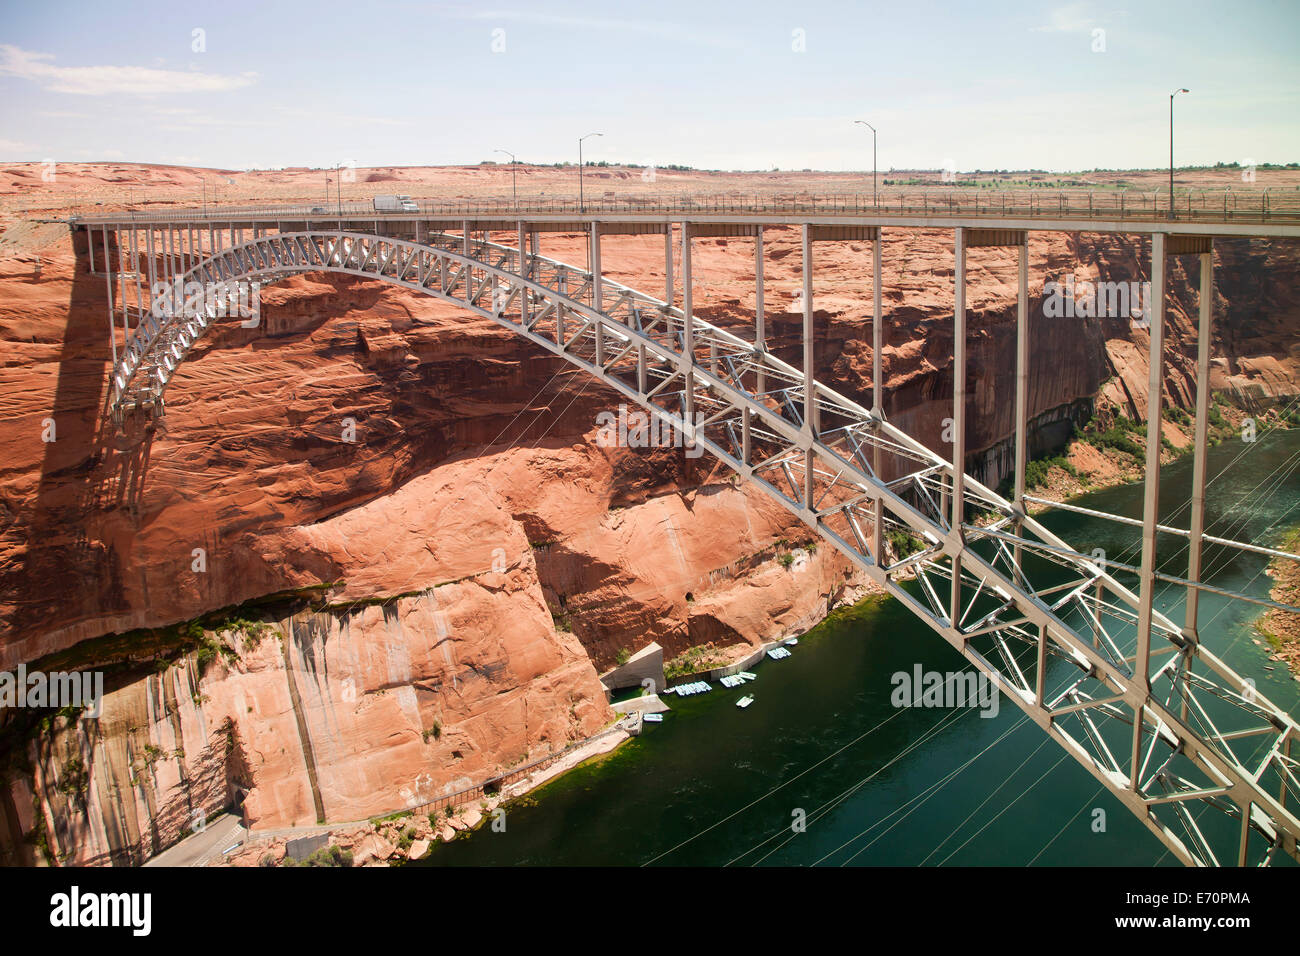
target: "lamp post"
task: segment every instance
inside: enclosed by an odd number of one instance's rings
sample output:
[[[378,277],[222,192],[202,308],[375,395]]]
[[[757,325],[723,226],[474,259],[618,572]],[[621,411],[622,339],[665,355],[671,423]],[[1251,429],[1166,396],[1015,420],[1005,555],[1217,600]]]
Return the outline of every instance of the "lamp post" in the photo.
[[[1189,93],[1189,89],[1181,88],[1170,93],[1170,149],[1169,172],[1169,219],[1173,219],[1175,215],[1174,206],[1174,98],[1179,93]]]
[[[512,202],[516,209],[518,209],[516,180],[517,160],[513,153],[507,150],[498,148],[495,151],[509,156],[512,164]]]
[[[582,144],[585,139],[595,136],[601,136],[604,134],[599,132],[593,132],[579,138],[578,142],[579,146],[579,175],[580,197],[580,213],[585,211],[582,176],[583,168],[583,163]]]
[[[873,137],[873,206],[878,205],[877,196],[877,184],[876,146],[877,132],[875,127],[870,124],[860,120],[856,120],[854,124],[864,125],[872,131]]]

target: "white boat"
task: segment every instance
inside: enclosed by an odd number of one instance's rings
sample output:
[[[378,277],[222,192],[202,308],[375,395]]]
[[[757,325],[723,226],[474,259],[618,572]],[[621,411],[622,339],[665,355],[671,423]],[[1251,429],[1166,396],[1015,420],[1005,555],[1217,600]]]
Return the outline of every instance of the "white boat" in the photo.
[[[756,679],[756,674],[745,671],[737,672],[737,677],[742,678],[746,681],[752,681]]]
[[[797,637],[792,637],[784,642],[786,646],[794,646],[798,645],[799,641]]]
[[[737,700],[736,705],[737,707],[742,709],[746,708],[753,703],[754,699],[753,695],[747,695]]]
[[[651,722],[658,723],[663,721],[663,715],[660,713],[647,713],[643,715],[643,720],[646,722]]]

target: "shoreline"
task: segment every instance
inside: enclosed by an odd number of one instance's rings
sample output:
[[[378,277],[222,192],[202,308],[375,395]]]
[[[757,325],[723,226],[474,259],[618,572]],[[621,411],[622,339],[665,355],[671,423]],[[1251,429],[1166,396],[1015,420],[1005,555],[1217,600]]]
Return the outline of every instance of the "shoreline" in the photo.
[[[458,805],[448,805],[443,812],[422,813],[419,809],[399,810],[362,821],[319,824],[298,828],[278,828],[266,831],[247,830],[242,848],[218,859],[210,858],[195,865],[242,866],[286,866],[289,842],[303,838],[325,837],[320,849],[332,854],[334,847],[350,861],[345,866],[392,866],[423,859],[441,843],[448,843],[492,821],[494,812],[580,765],[613,752],[633,736],[626,728],[627,718],[621,719],[545,766],[502,788],[498,795],[469,799]]]
[[[1270,607],[1254,623],[1255,628],[1261,635],[1271,652],[1268,660],[1286,665],[1293,679],[1300,683],[1300,615]],[[1268,592],[1272,600],[1294,606],[1300,605],[1300,563],[1284,558],[1274,558],[1264,571],[1275,582]],[[1300,523],[1296,523],[1282,539],[1278,549],[1300,554]]]

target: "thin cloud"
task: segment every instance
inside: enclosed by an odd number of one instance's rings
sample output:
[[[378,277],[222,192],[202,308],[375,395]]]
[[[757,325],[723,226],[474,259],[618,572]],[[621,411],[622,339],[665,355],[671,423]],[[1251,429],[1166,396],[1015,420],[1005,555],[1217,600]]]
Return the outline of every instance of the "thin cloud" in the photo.
[[[598,30],[649,35],[707,46],[729,49],[739,49],[741,44],[725,31],[717,29],[688,28],[666,21],[637,20],[612,17],[579,16],[518,10],[461,10],[450,12],[463,18],[485,21],[511,22],[579,29]]]
[[[175,71],[133,66],[101,66],[67,67],[54,65],[54,55],[28,51],[6,44],[0,44],[0,75],[9,75],[29,80],[52,92],[84,95],[133,94],[178,94],[224,92],[248,86],[255,82],[257,74],[252,72],[240,74],[214,74],[195,71]]]
[[[1096,25],[1096,17],[1091,15],[1089,5],[1081,3],[1076,3],[1054,9],[1050,14],[1048,24],[1032,28],[1032,32],[1082,32],[1090,29]]]

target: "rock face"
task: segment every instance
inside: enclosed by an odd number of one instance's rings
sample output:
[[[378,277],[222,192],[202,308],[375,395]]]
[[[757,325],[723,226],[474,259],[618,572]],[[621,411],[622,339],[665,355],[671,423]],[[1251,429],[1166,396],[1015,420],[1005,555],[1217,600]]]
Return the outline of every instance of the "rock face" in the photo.
[[[97,662],[93,637],[172,625],[250,601],[277,633],[246,641],[237,627],[218,637],[234,652],[209,663],[193,652],[162,671],[123,670],[98,721],[63,722],[22,745],[0,790],[0,847],[8,860],[61,859],[78,862],[139,861],[193,826],[193,813],[238,801],[259,828],[354,820],[419,803],[594,733],[613,719],[595,675],[654,640],[669,658],[697,645],[752,644],[803,631],[864,582],[832,548],[802,553],[788,569],[777,559],[808,540],[808,530],[759,492],[736,485],[709,461],[668,449],[637,451],[596,446],[597,415],[620,398],[491,323],[404,291],[343,277],[301,276],[264,292],[262,329],[222,326],[196,348],[171,385],[166,426],[119,445],[99,425],[108,367],[104,278],[89,275],[58,226],[31,250],[0,257],[0,404],[0,670],[56,654]],[[1048,319],[1041,308],[1042,278],[1145,279],[1145,244],[1118,236],[1035,236],[1030,251],[1035,443],[1052,446],[1100,395],[1141,415],[1146,409],[1146,334],[1124,318]],[[888,245],[885,269],[887,410],[893,420],[938,451],[951,404],[951,234],[915,232]],[[1299,251],[1280,243],[1220,240],[1215,385],[1264,404],[1296,393],[1300,355]],[[970,256],[972,470],[994,483],[1007,469],[1014,369],[1015,263],[1011,250],[981,249]],[[868,404],[871,380],[869,247],[854,242],[817,244],[818,377]],[[712,322],[747,330],[755,308],[749,240],[696,241],[697,311]],[[767,231],[769,342],[798,365],[799,240],[794,229]],[[1178,263],[1172,267],[1167,398],[1187,406],[1192,392],[1197,280]],[[662,239],[608,238],[602,260],[613,278],[649,291],[664,288]],[[543,254],[582,262],[580,237],[546,237]]]

